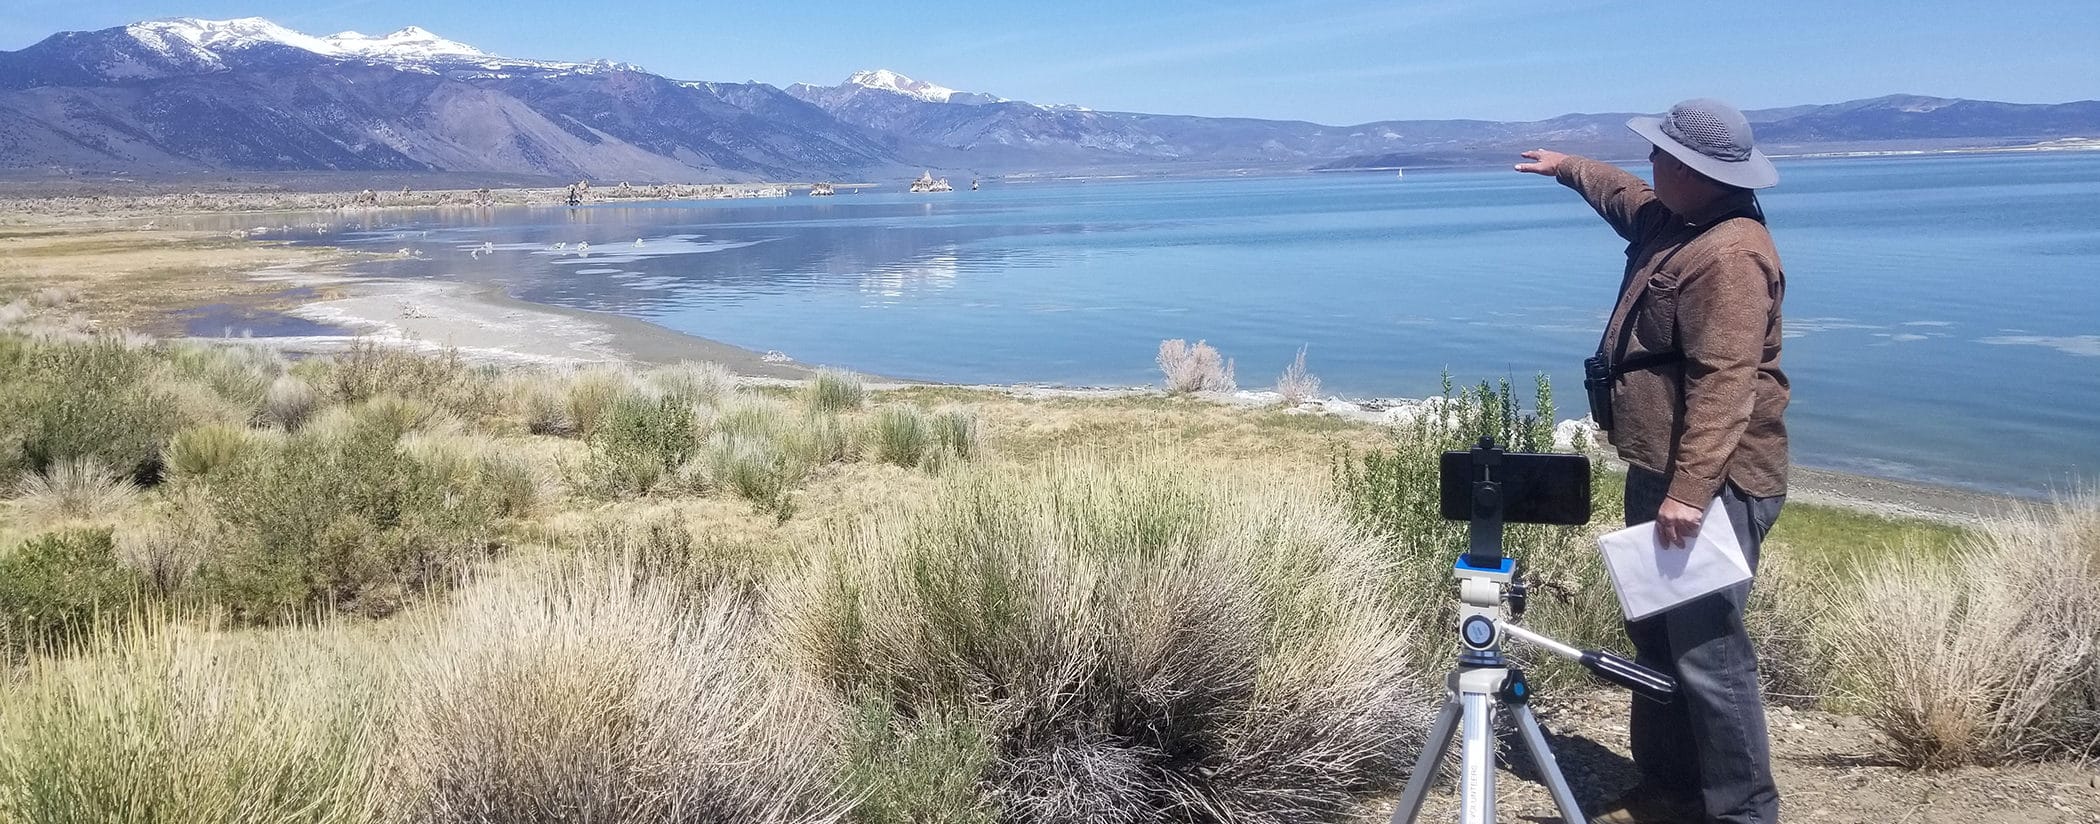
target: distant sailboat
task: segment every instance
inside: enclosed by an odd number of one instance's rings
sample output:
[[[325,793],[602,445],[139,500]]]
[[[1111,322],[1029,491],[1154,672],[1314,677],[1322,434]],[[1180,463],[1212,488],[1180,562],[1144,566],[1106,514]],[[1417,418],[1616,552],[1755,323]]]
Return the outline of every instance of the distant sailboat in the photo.
[[[1396,178],[1404,178],[1404,168],[1396,169]]]

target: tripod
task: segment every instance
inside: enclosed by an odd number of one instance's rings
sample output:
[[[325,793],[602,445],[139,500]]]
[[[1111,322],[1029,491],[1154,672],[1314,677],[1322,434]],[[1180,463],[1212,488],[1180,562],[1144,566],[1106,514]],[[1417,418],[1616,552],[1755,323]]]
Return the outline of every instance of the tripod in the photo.
[[[1504,712],[1514,718],[1522,741],[1566,822],[1580,824],[1586,820],[1551,751],[1545,733],[1528,704],[1532,692],[1521,669],[1510,666],[1502,654],[1502,639],[1512,638],[1579,662],[1596,676],[1665,704],[1674,697],[1675,680],[1610,653],[1580,650],[1517,625],[1526,607],[1526,592],[1516,575],[1516,563],[1502,554],[1503,484],[1497,477],[1505,459],[1533,456],[1507,455],[1486,438],[1471,453],[1469,548],[1453,566],[1460,593],[1457,627],[1461,646],[1454,671],[1447,678],[1447,696],[1391,821],[1395,824],[1415,824],[1428,790],[1456,738],[1460,744],[1460,824],[1495,823],[1495,725]],[[1587,514],[1587,489],[1583,489],[1581,510]],[[1453,481],[1447,460],[1445,478],[1447,489]]]

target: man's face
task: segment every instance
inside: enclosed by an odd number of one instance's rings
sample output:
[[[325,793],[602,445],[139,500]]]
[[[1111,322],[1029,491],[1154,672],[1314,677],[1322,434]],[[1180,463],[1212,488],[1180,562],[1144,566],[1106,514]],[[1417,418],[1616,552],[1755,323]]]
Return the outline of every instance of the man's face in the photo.
[[[1649,159],[1652,167],[1655,193],[1665,206],[1681,215],[1688,211],[1687,196],[1689,169],[1674,157],[1658,147],[1650,150]]]

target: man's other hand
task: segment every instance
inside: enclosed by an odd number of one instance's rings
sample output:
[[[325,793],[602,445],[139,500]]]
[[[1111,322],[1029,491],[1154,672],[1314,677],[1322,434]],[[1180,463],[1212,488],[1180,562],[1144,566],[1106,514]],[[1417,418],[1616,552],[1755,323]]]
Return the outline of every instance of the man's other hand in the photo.
[[[1563,153],[1543,149],[1521,152],[1521,156],[1535,162],[1516,164],[1514,171],[1549,176],[1557,176],[1561,166],[1570,156]]]
[[[1658,544],[1667,549],[1689,549],[1696,538],[1703,520],[1703,510],[1666,497],[1662,503],[1655,521]]]

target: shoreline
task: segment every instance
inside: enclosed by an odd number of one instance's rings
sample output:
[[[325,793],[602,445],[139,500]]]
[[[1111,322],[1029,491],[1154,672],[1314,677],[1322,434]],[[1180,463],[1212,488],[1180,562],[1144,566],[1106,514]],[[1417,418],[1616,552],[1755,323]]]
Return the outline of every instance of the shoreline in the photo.
[[[244,340],[299,354],[326,354],[342,351],[359,339],[426,351],[455,349],[470,360],[509,365],[571,366],[595,363],[665,364],[684,360],[717,362],[741,376],[776,379],[802,379],[813,373],[812,367],[706,338],[680,333],[647,321],[614,314],[531,303],[511,297],[498,286],[377,279],[278,270],[257,275],[294,289],[326,287],[340,295],[306,302],[281,314],[349,331],[346,335],[243,336]]]
[[[615,314],[532,303],[509,296],[500,287],[449,282],[377,279],[350,274],[355,257],[322,256],[272,240],[243,240],[207,252],[230,259],[211,268],[221,285],[231,278],[240,285],[216,294],[256,300],[265,315],[278,315],[340,328],[347,334],[222,337],[176,333],[172,336],[263,345],[296,354],[328,354],[345,350],[361,339],[431,351],[454,347],[471,359],[510,366],[603,363],[662,364],[686,360],[716,362],[754,383],[797,381],[809,377],[818,365],[800,363],[778,353],[764,353]],[[1794,499],[1836,505],[1876,515],[1969,523],[2044,501],[2041,496],[2028,497],[1795,465]],[[1284,411],[1288,414],[1325,414],[1371,425],[1390,425],[1420,406],[1418,400],[1329,398]],[[1102,399],[1161,395],[1157,387],[1072,387],[1023,382],[1009,385],[952,385],[961,389],[1001,393],[1014,397]],[[1243,408],[1280,408],[1273,392],[1206,393],[1203,400]],[[26,230],[40,225],[64,234],[91,232],[79,221],[40,215],[15,225]],[[203,306],[178,300],[148,309],[166,322]],[[947,385],[863,374],[873,389]],[[172,232],[148,232],[135,235],[159,243],[180,242]],[[278,260],[260,261],[257,252],[272,247]],[[377,209],[429,208],[422,205],[393,205]],[[192,233],[191,241],[218,235]]]
[[[248,341],[304,355],[341,351],[360,339],[433,351],[452,347],[473,360],[510,365],[572,366],[593,363],[658,365],[687,360],[715,362],[753,383],[789,383],[808,378],[821,365],[800,363],[622,315],[532,303],[509,296],[499,287],[456,283],[366,279],[343,275],[308,275],[280,272],[258,274],[297,287],[328,286],[347,296],[309,302],[284,313],[315,322],[361,330],[360,335],[252,338]],[[1792,468],[1790,499],[1847,508],[1879,516],[1971,524],[2039,502],[2010,495],[1797,465]],[[1427,402],[1417,399],[1363,399],[1332,397],[1284,408],[1273,391],[1200,392],[1203,401],[1246,409],[1276,408],[1286,414],[1328,415],[1374,426],[1392,426],[1413,419]],[[1164,391],[1150,386],[1077,387],[1023,382],[1011,384],[951,384],[899,380],[861,373],[873,390],[889,390],[920,386],[941,386],[1027,398],[1102,399],[1161,395]],[[1556,428],[1563,437],[1582,430],[1587,421],[1570,420]]]

